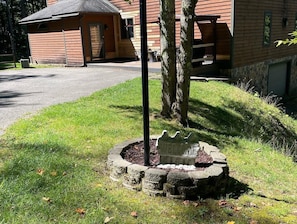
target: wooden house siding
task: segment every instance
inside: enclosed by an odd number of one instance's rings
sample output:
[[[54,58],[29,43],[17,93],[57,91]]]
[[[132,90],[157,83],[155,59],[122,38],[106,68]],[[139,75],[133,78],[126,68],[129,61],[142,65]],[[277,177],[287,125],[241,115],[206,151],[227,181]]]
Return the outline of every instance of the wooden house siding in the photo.
[[[83,66],[84,64],[83,50],[82,46],[81,31],[80,29],[76,30],[67,30],[63,31],[64,38],[65,54],[66,60],[66,64],[69,66]]]
[[[139,5],[139,0],[134,0],[130,4],[122,0],[111,0],[109,1],[122,11],[120,13],[123,18],[134,18],[134,38],[131,38],[130,41],[119,39],[120,55],[122,55],[122,51],[127,52],[131,56],[133,50],[139,54],[140,54],[140,28]],[[196,6],[195,11],[197,15],[207,15],[211,14],[220,15],[221,17],[218,22],[226,23],[230,29],[231,24],[231,13],[232,9],[231,4],[232,4],[231,0],[199,0]],[[158,22],[160,11],[159,4],[160,6],[160,0],[148,0],[147,3],[147,30],[148,48],[156,51],[160,51],[160,28]],[[176,43],[178,47],[180,40],[180,24],[178,21],[176,24]],[[181,13],[181,7],[182,1],[178,0],[175,0],[176,14],[178,17]],[[200,30],[195,24],[195,38],[201,38]],[[134,48],[131,48],[131,43],[133,44]],[[125,51],[125,46],[128,48]],[[230,43],[227,44],[230,46]]]
[[[84,61],[82,45],[81,33],[78,23],[79,19],[77,18],[64,19],[66,20],[63,22],[52,22],[46,23],[44,28],[40,29],[40,24],[35,24],[29,25],[28,30],[28,34],[32,60],[38,63],[65,64],[71,66],[80,66],[84,65]]]
[[[90,33],[89,26],[92,24],[102,24],[104,27],[105,25],[104,36],[105,54],[106,58],[113,58],[118,57],[118,51],[116,47],[118,43],[118,39],[115,37],[118,36],[118,32],[119,27],[118,27],[116,22],[118,19],[118,15],[108,14],[86,14],[84,15],[83,15],[81,20],[82,28],[83,32],[82,33],[83,38],[84,52],[87,63],[88,62],[92,60],[91,54],[91,50]],[[117,29],[113,27],[115,27],[116,25]]]
[[[132,18],[134,25],[134,37],[129,39],[130,40],[119,38],[119,57],[129,57],[133,58],[136,55],[140,55],[141,41],[140,36],[140,23],[139,4],[139,0],[132,1],[132,3],[130,4],[122,0],[110,0],[111,3],[120,9],[121,18],[125,19],[128,18]],[[156,51],[160,51],[160,33],[158,21],[159,11],[159,0],[154,0],[150,1],[147,1],[147,30],[148,48]]]
[[[48,33],[31,33],[27,36],[29,36],[29,41],[31,52],[31,56],[33,60],[34,61],[32,62],[44,64],[42,63],[59,64],[66,64],[65,50],[64,45],[64,40],[63,33],[61,32],[51,32],[50,34]]]
[[[220,23],[227,23],[227,24],[230,30],[231,28],[231,17],[232,9],[232,0],[198,0],[198,2],[196,6],[195,11],[197,15],[220,15],[220,17],[217,22]]]
[[[279,1],[262,0],[264,1],[252,0],[248,1],[244,0],[236,0],[235,3],[234,28],[233,51],[233,67],[238,67],[260,62],[297,54],[297,46],[291,46],[289,47],[283,46],[276,48],[274,41],[285,38],[287,34],[295,30],[295,21],[297,10],[297,6],[295,0]],[[264,12],[270,12],[272,17],[271,26],[271,42],[269,46],[263,46],[263,39],[264,16]],[[287,1],[287,11],[288,25],[285,27],[282,26],[282,20],[284,16],[284,5]]]
[[[47,0],[46,3],[47,1],[47,6],[49,6],[56,3],[58,1],[56,0]]]

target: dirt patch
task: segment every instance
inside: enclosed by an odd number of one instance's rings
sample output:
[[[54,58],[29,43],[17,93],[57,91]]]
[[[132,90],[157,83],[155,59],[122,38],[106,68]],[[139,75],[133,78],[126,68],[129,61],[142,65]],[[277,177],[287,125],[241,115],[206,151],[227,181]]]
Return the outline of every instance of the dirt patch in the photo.
[[[124,151],[123,149],[122,155],[123,159],[124,159],[134,164],[144,165],[144,141],[129,145]],[[197,168],[201,168],[210,166],[213,162],[213,161],[212,157],[207,154],[204,150],[199,150],[195,161],[195,165]],[[160,156],[158,150],[156,146],[156,140],[150,140],[150,163],[151,167],[155,167],[160,164]]]

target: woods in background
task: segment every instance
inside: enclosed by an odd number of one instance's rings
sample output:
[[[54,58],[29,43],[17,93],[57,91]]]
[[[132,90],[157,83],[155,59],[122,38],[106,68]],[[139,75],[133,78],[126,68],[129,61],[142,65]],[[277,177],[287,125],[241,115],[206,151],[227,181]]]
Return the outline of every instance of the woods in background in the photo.
[[[46,6],[46,0],[0,0],[0,54],[11,54],[11,53],[15,54],[16,59],[25,58],[29,57],[29,50],[26,31],[25,28],[18,24],[19,20],[33,13],[38,11]]]

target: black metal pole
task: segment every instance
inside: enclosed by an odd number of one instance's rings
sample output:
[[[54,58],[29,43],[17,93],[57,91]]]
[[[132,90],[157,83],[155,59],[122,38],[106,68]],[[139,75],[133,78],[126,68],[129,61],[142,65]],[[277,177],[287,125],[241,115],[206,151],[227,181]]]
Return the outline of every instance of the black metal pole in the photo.
[[[148,166],[149,164],[150,166],[150,147],[149,140],[150,142],[149,123],[149,101],[148,80],[148,59],[147,38],[147,25],[146,20],[147,22],[146,13],[146,0],[140,0],[140,15],[141,37],[141,54],[142,76],[142,89],[143,111],[143,123],[144,145],[144,165]]]

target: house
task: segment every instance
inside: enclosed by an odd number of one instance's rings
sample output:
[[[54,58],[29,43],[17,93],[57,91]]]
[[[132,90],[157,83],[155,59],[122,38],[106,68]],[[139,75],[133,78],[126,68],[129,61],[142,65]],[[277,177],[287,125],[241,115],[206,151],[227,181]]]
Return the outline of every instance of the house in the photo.
[[[275,48],[274,40],[283,39],[297,27],[297,6],[293,0],[277,0],[273,1],[263,0],[199,0],[196,6],[195,39],[193,43],[194,55],[197,50],[199,56],[193,59],[196,75],[204,75],[209,68],[214,69],[221,74],[227,76],[236,81],[250,82],[256,90],[264,94],[271,93],[282,96],[295,93],[297,89],[297,46],[283,46]],[[61,63],[70,66],[83,66],[90,62],[106,59],[123,58],[135,58],[140,57],[140,31],[139,0],[132,0],[130,4],[123,0],[47,0],[47,8],[21,20],[21,24],[27,25],[32,60],[41,63]],[[159,11],[159,0],[147,0],[147,23],[148,47],[151,51],[160,52],[160,30],[158,21]],[[175,0],[176,6],[176,15],[180,14],[182,0]],[[176,41],[178,46],[180,26],[177,18],[176,27]]]
[[[119,10],[107,0],[94,0],[90,1],[78,0],[65,0],[59,1],[47,0],[47,7],[21,20],[20,24],[27,24],[28,36],[32,60],[38,63],[46,63],[65,64],[69,66],[83,66],[86,62],[99,59],[104,57],[109,58],[115,57],[119,54],[116,47],[118,43],[114,27],[119,26]],[[105,39],[110,41],[103,41]]]

